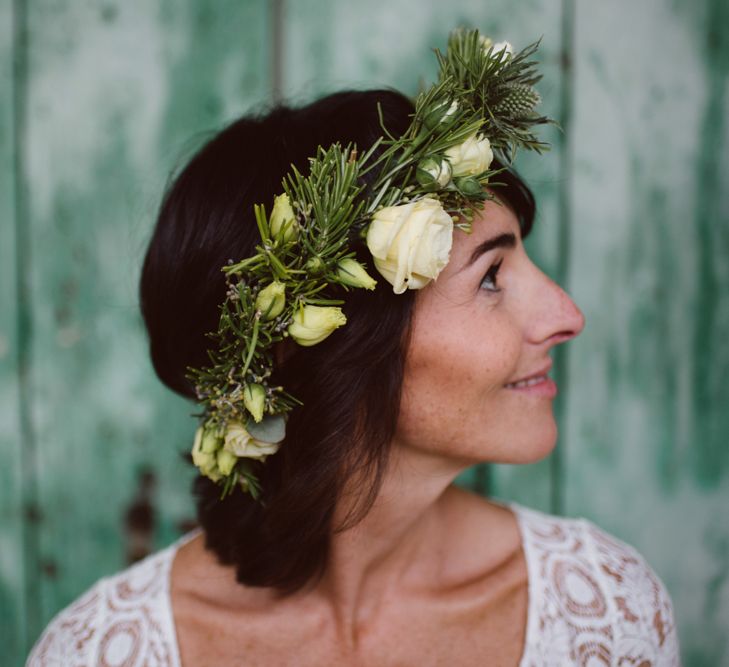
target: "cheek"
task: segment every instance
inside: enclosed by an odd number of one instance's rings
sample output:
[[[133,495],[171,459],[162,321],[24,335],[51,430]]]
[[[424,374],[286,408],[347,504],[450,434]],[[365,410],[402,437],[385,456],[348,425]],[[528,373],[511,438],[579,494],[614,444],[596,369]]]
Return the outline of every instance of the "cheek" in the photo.
[[[482,415],[503,391],[503,385],[515,376],[521,347],[519,334],[507,319],[492,312],[481,317],[472,313],[450,319],[426,331],[414,329],[405,369],[401,409],[402,426],[409,431],[415,428],[424,429],[427,423],[431,428],[452,430],[456,424],[466,427],[478,414]]]

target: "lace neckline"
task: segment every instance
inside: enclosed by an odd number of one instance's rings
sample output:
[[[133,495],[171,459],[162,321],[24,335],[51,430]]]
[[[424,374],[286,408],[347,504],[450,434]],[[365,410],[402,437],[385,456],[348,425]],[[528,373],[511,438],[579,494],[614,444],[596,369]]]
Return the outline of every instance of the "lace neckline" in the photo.
[[[489,501],[511,510],[515,516],[519,530],[527,568],[528,584],[528,598],[525,637],[519,662],[517,667],[526,667],[530,647],[536,629],[533,627],[536,621],[537,609],[537,593],[539,589],[534,583],[536,573],[530,556],[531,550],[531,544],[528,537],[525,522],[525,514],[529,509],[513,501],[501,501],[490,498]],[[163,612],[167,623],[171,640],[174,663],[173,667],[182,667],[176,626],[172,609],[171,590],[171,576],[174,559],[178,549],[202,533],[202,529],[198,527],[181,536],[165,549],[165,568],[163,574],[165,585],[163,601],[164,608]]]

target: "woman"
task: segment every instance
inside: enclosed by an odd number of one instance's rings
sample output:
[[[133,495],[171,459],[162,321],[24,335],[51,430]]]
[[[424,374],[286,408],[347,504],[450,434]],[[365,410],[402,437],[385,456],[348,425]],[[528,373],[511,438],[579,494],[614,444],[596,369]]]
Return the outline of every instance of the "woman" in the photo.
[[[384,280],[374,289],[343,292],[347,324],[315,347],[301,347],[286,341],[275,348],[278,378],[303,404],[291,411],[282,448],[261,467],[265,505],[240,492],[222,498],[215,480],[200,475],[195,484],[200,528],[124,572],[105,578],[54,619],[34,648],[27,664],[202,665],[679,665],[678,648],[670,598],[662,583],[638,552],[585,520],[564,518],[482,498],[452,484],[458,473],[479,462],[532,463],[548,456],[556,442],[550,350],[581,333],[585,318],[569,297],[531,262],[522,245],[535,217],[532,193],[512,170],[499,175],[506,187],[492,189],[500,201],[486,201],[468,233],[455,229],[448,263],[436,279],[422,289],[395,294]],[[229,259],[250,257],[260,241],[251,211],[255,203],[273,200],[292,163],[302,172],[319,145],[354,142],[364,152],[382,134],[377,103],[385,126],[394,137],[406,131],[414,108],[408,99],[390,90],[336,93],[300,109],[278,107],[264,117],[240,119],[211,140],[178,175],[165,198],[144,264],[140,294],[155,370],[165,384],[185,397],[196,398],[185,370],[204,363],[226,287],[219,268]],[[369,259],[363,240],[356,250],[363,264]]]

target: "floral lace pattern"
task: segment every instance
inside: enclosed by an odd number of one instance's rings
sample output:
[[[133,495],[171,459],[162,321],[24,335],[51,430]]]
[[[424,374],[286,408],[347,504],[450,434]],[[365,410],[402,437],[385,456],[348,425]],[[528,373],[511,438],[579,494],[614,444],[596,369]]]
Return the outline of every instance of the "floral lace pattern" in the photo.
[[[573,665],[584,667],[681,667],[678,641],[671,600],[663,583],[636,549],[603,531],[588,520],[553,516],[512,503],[506,503],[515,513],[520,527],[529,576],[529,604],[526,640],[519,667],[563,667]],[[26,667],[181,667],[169,595],[170,570],[177,548],[200,532],[196,529],[165,549],[115,575],[101,580],[51,621],[31,652]]]
[[[55,617],[38,640],[27,661],[28,667],[178,667],[180,663],[169,598],[170,568],[178,547],[199,532],[193,531],[165,549],[154,554],[112,577],[100,579],[90,590]]]
[[[665,586],[645,560],[634,548],[603,531],[588,520],[557,517],[510,503],[520,523],[529,572],[530,607],[526,646],[519,667],[562,667],[569,665],[588,667],[681,667],[678,641],[671,600]]]

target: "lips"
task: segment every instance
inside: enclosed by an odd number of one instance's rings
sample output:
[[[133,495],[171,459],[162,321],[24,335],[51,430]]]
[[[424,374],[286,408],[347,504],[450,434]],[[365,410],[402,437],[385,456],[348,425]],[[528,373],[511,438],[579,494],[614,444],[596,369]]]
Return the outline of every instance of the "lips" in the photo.
[[[548,364],[539,369],[512,382],[506,384],[505,386],[509,387],[528,386],[547,380],[547,373],[552,369],[552,361],[550,360]]]

